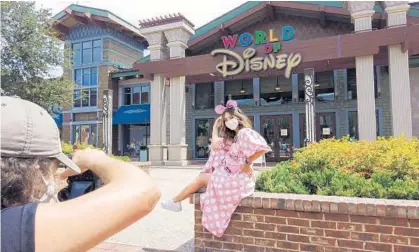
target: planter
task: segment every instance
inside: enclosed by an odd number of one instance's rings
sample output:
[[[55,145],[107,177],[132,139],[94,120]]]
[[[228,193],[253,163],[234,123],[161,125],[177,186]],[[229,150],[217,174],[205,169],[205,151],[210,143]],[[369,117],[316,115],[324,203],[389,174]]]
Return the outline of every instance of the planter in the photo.
[[[195,251],[203,251],[207,252],[220,251],[313,251],[388,251],[392,252],[413,251],[419,251],[419,201],[370,199],[305,195],[266,193],[256,192],[253,196],[243,199],[233,215],[228,228],[222,238],[217,238],[204,229],[200,222],[202,214],[199,203],[199,194],[195,194],[190,197],[191,203],[195,205]]]

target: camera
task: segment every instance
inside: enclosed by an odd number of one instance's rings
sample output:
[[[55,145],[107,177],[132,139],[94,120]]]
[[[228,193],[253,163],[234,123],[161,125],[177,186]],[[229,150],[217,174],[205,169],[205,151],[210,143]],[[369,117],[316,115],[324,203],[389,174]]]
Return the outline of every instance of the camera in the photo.
[[[75,198],[93,191],[97,189],[102,186],[102,182],[99,177],[89,170],[84,173],[69,177],[67,180],[68,186],[64,188],[59,191],[57,197],[60,202]]]

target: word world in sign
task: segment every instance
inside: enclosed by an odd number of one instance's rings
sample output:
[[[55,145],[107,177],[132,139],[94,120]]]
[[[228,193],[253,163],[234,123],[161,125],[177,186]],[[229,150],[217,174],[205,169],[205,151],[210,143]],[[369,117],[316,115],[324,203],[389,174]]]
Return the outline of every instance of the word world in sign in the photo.
[[[275,55],[281,49],[280,38],[276,37],[273,28],[269,32],[269,39],[267,40],[266,32],[262,31],[255,31],[255,40],[252,34],[248,33],[244,33],[239,36],[237,34],[221,37],[225,48],[216,49],[211,52],[212,56],[215,56],[219,54],[224,55],[222,62],[216,65],[216,70],[221,73],[223,77],[225,77],[239,74],[243,71],[249,72],[252,71],[264,71],[270,69],[274,69],[281,70],[285,69],[284,74],[285,78],[290,78],[293,69],[301,63],[302,59],[301,55],[297,53],[281,54]],[[294,29],[290,26],[286,26],[282,28],[282,41],[288,41],[292,39],[294,35]],[[264,44],[264,52],[268,54],[264,57],[256,57],[256,49],[249,47],[253,42],[254,41],[256,45]],[[242,47],[247,47],[242,54],[230,50],[227,48],[235,48],[237,41],[237,37]]]

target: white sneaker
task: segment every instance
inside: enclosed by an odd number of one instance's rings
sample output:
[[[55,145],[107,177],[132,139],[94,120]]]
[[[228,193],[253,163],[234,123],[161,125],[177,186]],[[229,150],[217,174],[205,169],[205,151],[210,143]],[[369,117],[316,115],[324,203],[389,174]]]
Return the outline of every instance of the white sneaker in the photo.
[[[173,202],[173,200],[171,199],[166,199],[161,202],[162,209],[163,208],[167,210],[175,212],[179,212],[182,211],[182,206],[180,202]]]

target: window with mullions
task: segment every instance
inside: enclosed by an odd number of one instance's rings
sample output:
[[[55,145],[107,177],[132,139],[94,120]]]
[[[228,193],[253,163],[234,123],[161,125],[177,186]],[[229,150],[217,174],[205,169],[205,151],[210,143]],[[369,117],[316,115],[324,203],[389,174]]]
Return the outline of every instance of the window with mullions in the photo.
[[[241,106],[253,106],[254,104],[253,91],[253,79],[245,79],[241,80],[237,80],[225,81],[225,86],[224,84],[225,90],[225,103],[229,100],[233,100],[237,101],[238,105]]]
[[[349,111],[348,113],[348,117],[349,123],[348,121],[349,130],[349,134],[350,138],[355,139],[359,139],[358,120],[358,118],[357,111]],[[376,110],[376,135],[379,136],[380,136],[379,132],[380,128],[379,119],[379,110]]]
[[[314,77],[315,82],[314,84],[316,101],[323,102],[327,102],[334,101],[335,99],[334,71],[326,71],[324,72],[316,72],[315,75],[315,79]],[[305,98],[304,75],[305,74],[299,74],[298,78],[299,80],[299,102],[303,102]]]
[[[209,109],[214,108],[214,86],[212,82],[208,82],[210,83],[200,83],[195,85],[195,109],[198,110]]]
[[[124,88],[124,105],[144,104],[148,104],[150,102],[149,100],[150,92],[150,88],[147,84],[146,86],[142,86],[128,87]]]
[[[77,143],[81,144],[97,146],[97,125],[91,124],[93,125],[77,125],[73,126],[73,144]]]
[[[76,43],[72,43],[73,55],[73,64],[77,65],[84,64],[96,63],[101,61],[102,42],[99,38],[98,40],[94,40]]]
[[[347,69],[347,100],[356,100],[357,98],[357,89],[356,72],[356,68],[351,68],[353,69]],[[375,98],[378,98],[378,94],[377,77],[377,72],[374,66],[374,86]]]
[[[97,106],[97,97],[98,79],[97,66],[92,68],[76,69],[74,71],[74,82],[77,84],[73,91],[73,107],[77,108],[86,107],[92,107]]]
[[[283,76],[276,76],[272,77],[266,77],[260,78],[260,105],[286,104],[292,102],[292,80],[288,79]]]

